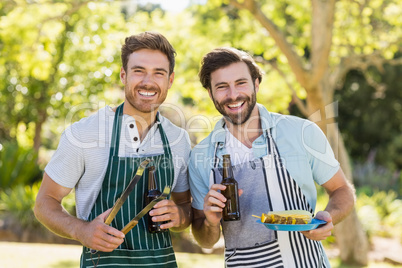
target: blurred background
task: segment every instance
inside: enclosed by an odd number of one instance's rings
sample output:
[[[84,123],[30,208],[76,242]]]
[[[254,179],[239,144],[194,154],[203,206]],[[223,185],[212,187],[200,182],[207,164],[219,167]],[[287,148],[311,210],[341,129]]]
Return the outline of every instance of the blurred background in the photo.
[[[38,223],[32,211],[45,166],[57,147],[61,134],[67,126],[107,105],[113,106],[122,102],[124,95],[119,77],[121,64],[120,50],[126,36],[144,31],[158,31],[165,35],[177,51],[175,81],[161,110],[164,115],[189,132],[193,146],[208,134],[220,117],[198,79],[198,70],[202,56],[215,47],[232,46],[249,52],[266,72],[256,99],[271,111],[308,118],[317,123],[327,136],[343,169],[356,188],[357,198],[355,209],[345,221],[337,225],[333,235],[323,243],[334,267],[402,267],[402,0],[298,0],[218,0],[156,1],[128,0],[124,1],[44,0],[2,0],[0,7],[0,267],[78,267],[81,249],[75,242],[55,236]],[[197,247],[189,229],[182,233],[173,233],[179,267],[223,267],[223,244],[222,240],[212,251]],[[62,202],[72,215],[76,212],[73,192]],[[318,210],[324,209],[328,196],[319,188]],[[21,257],[21,249],[28,261],[24,262]]]

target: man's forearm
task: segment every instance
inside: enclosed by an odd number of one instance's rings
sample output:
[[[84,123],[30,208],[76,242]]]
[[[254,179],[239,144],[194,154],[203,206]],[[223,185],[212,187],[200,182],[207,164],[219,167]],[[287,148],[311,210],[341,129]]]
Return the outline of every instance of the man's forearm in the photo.
[[[78,226],[85,224],[85,222],[71,215],[55,200],[51,198],[44,198],[37,201],[34,210],[35,215],[38,220],[51,231],[58,235],[62,237],[79,241],[76,232]]]
[[[180,226],[171,228],[169,229],[175,232],[180,232],[184,230],[189,226],[192,221],[193,213],[192,215],[191,203],[189,202],[187,203],[177,205],[178,209],[179,209],[180,221]]]
[[[212,226],[208,224],[205,218],[198,218],[193,221],[192,226],[192,232],[194,236],[194,237],[201,247],[206,248],[211,248],[216,244],[220,237],[220,225],[216,226]]]
[[[334,225],[338,223],[344,219],[352,210],[354,206],[355,200],[355,196],[354,189],[352,185],[347,185],[337,189],[332,193],[331,193],[327,207],[326,206],[325,211],[329,212],[332,218],[332,221]]]

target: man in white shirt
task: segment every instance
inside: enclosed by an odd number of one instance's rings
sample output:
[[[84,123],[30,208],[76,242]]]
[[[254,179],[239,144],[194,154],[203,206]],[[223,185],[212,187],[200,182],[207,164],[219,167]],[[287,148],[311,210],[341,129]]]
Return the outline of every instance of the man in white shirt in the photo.
[[[147,189],[146,177],[140,179],[110,226],[104,223],[112,207],[130,181],[144,159],[150,159],[156,168],[157,186],[161,190],[166,186],[172,187],[171,200],[163,200],[156,204],[150,213],[153,222],[163,222],[161,229],[185,230],[191,221],[190,195],[187,174],[187,162],[190,150],[189,136],[186,131],[173,125],[170,121],[159,114],[158,109],[165,99],[174,79],[175,50],[163,35],[153,32],[146,32],[127,37],[122,48],[122,65],[120,77],[125,87],[125,102],[116,108],[107,106],[91,116],[83,119],[67,128],[63,134],[56,152],[46,167],[44,176],[35,207],[35,215],[47,228],[61,236],[79,241],[84,246],[81,261],[81,267],[95,266],[122,267],[130,266],[143,267],[177,267],[169,232],[149,233],[147,229],[147,220],[144,216],[135,228],[125,235],[120,230],[145,206],[144,199]],[[60,205],[63,199],[74,187],[76,195],[77,218],[69,214]]]

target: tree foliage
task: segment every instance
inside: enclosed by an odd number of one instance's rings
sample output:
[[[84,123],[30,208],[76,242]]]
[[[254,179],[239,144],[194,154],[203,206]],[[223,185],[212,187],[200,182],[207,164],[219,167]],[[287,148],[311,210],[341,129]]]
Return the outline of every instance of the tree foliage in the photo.
[[[41,135],[42,127],[45,122],[66,117],[74,105],[90,102],[96,102],[98,95],[115,86],[120,66],[119,61],[119,44],[121,40],[120,28],[125,22],[120,14],[118,5],[78,1],[53,2],[45,1],[15,3],[14,1],[7,1],[2,5],[9,10],[1,19],[0,24],[1,29],[0,34],[0,74],[2,82],[0,88],[0,123],[0,136],[3,141],[18,138],[18,132],[27,138],[18,141],[27,146],[34,145],[37,150],[41,143]],[[61,128],[66,127],[62,123]]]
[[[380,164],[387,167],[392,170],[402,170],[402,124],[402,107],[401,103],[402,97],[402,78],[400,75],[402,71],[402,66],[397,66],[385,65],[382,73],[372,67],[368,71],[379,86],[376,88],[369,84],[363,74],[358,71],[352,71],[348,73],[343,88],[336,93],[336,97],[339,101],[339,106],[340,128],[342,129],[350,154],[355,161],[363,162],[367,160],[371,153],[376,159],[376,163]]]
[[[310,86],[307,82],[300,88],[300,80],[295,79],[295,74],[290,72],[289,59],[282,51],[273,34],[269,32],[256,19],[256,13],[261,12],[265,17],[261,19],[273,24],[273,28],[283,35],[283,42],[292,50],[304,71],[314,70],[313,54],[312,39],[320,33],[312,31],[314,20],[314,2],[306,0],[298,1],[232,1],[210,0],[206,5],[198,7],[193,13],[199,20],[198,29],[201,34],[210,36],[220,40],[221,45],[229,45],[249,51],[253,56],[263,56],[263,62],[272,65],[264,67],[270,70],[279,68],[283,73],[284,77],[289,83],[277,87],[285,86],[289,92],[291,86],[300,98],[306,98],[306,86]],[[400,50],[402,39],[401,0],[391,0],[389,1],[337,1],[334,7],[334,21],[331,30],[333,35],[328,64],[332,75],[330,82],[333,89],[341,87],[347,72],[353,69],[358,69],[366,73],[367,68],[372,65],[381,66],[387,59],[392,61],[394,54]],[[393,64],[401,64],[400,59]],[[279,95],[283,95],[283,91],[279,90]],[[276,83],[270,83],[271,87]]]

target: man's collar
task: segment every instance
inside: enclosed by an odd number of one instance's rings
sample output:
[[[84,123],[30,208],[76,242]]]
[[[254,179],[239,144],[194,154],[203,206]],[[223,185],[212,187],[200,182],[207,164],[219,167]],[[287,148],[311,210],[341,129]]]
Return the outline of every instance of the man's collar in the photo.
[[[272,114],[261,104],[257,103],[257,106],[259,110],[260,119],[262,128],[263,131],[268,130],[272,128],[276,125],[272,117]]]
[[[262,129],[264,131],[274,127],[275,125],[270,112],[261,104],[257,103],[257,108],[258,106],[259,113]],[[226,136],[224,125],[225,127],[225,121],[223,117],[216,123],[216,124],[213,131],[211,139],[212,143],[220,142],[224,144]]]

